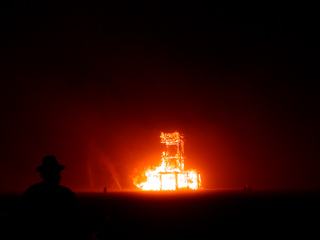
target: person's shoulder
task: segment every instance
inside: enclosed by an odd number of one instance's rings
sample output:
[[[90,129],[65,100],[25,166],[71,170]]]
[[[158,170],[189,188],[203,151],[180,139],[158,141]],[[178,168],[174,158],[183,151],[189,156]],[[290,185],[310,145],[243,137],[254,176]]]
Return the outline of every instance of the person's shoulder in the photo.
[[[76,195],[73,191],[68,188],[64,186],[58,185],[59,191],[64,192],[64,193],[69,195],[72,196],[76,197]]]
[[[43,183],[42,182],[34,184],[27,188],[27,189],[24,193],[24,195],[29,194],[35,192],[39,191],[38,190],[43,188]]]
[[[39,183],[34,184],[29,187],[28,189],[36,189],[41,187],[45,184],[43,182],[39,182]]]

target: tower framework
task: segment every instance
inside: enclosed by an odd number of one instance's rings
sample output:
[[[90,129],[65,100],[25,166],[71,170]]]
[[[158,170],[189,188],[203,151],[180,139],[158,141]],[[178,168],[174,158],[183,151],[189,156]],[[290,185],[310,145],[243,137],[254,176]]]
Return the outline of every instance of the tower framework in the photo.
[[[165,166],[165,171],[159,172],[160,184],[160,190],[176,190],[180,188],[190,188],[192,184],[192,189],[199,189],[200,185],[200,175],[198,172],[184,171],[184,162],[185,158],[184,151],[184,146],[185,140],[183,135],[178,132],[169,133],[165,133],[161,132],[160,139],[161,137],[161,143],[164,143],[166,147],[166,151],[163,152],[162,157],[162,162]]]
[[[184,136],[177,132],[169,133],[164,133],[162,132],[160,136],[162,144],[163,142],[166,146],[166,150],[163,154],[162,158],[163,160],[166,164],[167,169],[173,170],[181,172],[184,170],[184,158],[185,160],[184,151]]]

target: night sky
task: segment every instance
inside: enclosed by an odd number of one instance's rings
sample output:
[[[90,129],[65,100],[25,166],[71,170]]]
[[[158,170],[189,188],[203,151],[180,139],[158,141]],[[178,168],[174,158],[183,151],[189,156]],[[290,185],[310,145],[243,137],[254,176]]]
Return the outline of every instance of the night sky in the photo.
[[[131,177],[149,165],[158,165],[164,146],[160,142],[160,133],[178,131],[185,135],[185,167],[199,170],[202,174],[203,186],[207,188],[241,188],[248,183],[254,188],[320,188],[319,113],[319,88],[316,84],[319,80],[319,34],[318,14],[310,10],[279,8],[244,8],[209,5],[171,1],[151,1],[147,4],[125,3],[118,1],[90,1],[91,3],[56,4],[40,1],[28,1],[29,3],[14,2],[1,5],[0,88],[0,191],[23,191],[29,186],[41,180],[36,170],[45,155],[55,155],[60,163],[67,167],[62,173],[61,184],[75,191],[90,190],[102,190],[104,186],[111,190],[121,190],[134,189]]]

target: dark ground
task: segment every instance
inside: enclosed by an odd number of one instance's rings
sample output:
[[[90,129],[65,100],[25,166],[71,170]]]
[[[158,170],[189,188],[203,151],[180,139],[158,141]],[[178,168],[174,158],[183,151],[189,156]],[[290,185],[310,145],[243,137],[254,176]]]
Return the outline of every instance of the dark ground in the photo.
[[[272,237],[295,237],[299,235],[303,237],[319,238],[319,205],[320,195],[319,191],[292,191],[288,192],[278,191],[260,191],[244,192],[240,190],[226,191],[216,191],[204,190],[197,192],[183,192],[179,193],[165,192],[157,193],[143,192],[110,192],[105,195],[101,193],[77,194],[82,225],[79,231],[83,231],[82,237],[89,239],[95,235],[97,239],[194,239],[220,238],[230,236],[251,238]],[[19,195],[1,195],[0,201],[1,221],[1,238],[14,235],[17,230],[14,226],[16,213],[15,208],[19,201]]]

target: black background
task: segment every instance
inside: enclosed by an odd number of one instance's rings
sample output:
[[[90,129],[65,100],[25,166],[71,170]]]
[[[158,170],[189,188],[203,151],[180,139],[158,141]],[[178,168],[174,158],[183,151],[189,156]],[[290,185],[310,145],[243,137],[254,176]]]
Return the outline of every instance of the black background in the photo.
[[[67,166],[62,175],[62,184],[74,190],[101,190],[105,186],[113,190],[134,189],[131,177],[150,165],[157,165],[163,148],[159,140],[160,132],[179,131],[185,135],[186,168],[193,168],[202,172],[203,186],[207,188],[241,188],[245,184],[251,184],[255,188],[319,188],[320,181],[318,108],[319,102],[317,82],[319,78],[319,32],[318,17],[312,6],[223,6],[198,2],[152,1],[145,3],[127,3],[116,1],[100,1],[64,3],[36,1],[1,3],[1,76],[0,99],[1,112],[0,127],[0,191],[23,191],[31,184],[40,180],[35,170],[44,155],[54,154],[60,163]]]

